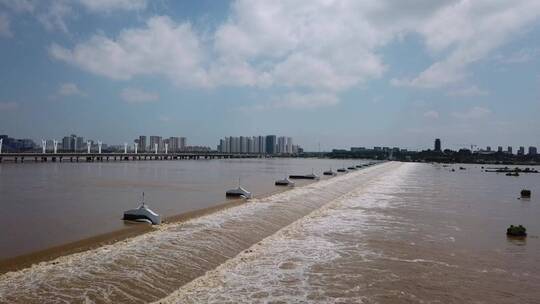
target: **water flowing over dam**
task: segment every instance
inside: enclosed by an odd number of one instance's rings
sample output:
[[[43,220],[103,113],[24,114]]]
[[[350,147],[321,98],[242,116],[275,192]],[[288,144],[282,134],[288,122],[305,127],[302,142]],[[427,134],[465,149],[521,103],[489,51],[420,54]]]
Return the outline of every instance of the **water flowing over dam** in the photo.
[[[116,243],[85,252],[62,257],[56,260],[35,265],[30,268],[0,276],[0,303],[118,303],[122,302],[143,303],[160,300],[188,283],[221,265],[271,235],[320,208],[368,186],[370,182],[383,177],[402,166],[398,163],[384,163],[379,165],[353,172],[349,174],[322,181],[264,198],[251,200],[245,204],[182,223],[166,224],[149,233]],[[321,251],[312,254],[325,255],[332,245],[321,240],[320,247]]]

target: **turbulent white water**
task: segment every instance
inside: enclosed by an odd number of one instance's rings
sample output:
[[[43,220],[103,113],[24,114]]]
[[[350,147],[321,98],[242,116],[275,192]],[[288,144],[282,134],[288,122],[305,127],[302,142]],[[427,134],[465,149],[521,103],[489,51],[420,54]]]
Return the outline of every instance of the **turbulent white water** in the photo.
[[[354,255],[358,260],[365,260],[377,254],[371,251],[361,242],[353,242],[359,240],[362,233],[368,229],[377,229],[377,227],[368,227],[368,217],[374,216],[365,212],[370,208],[385,208],[392,196],[387,193],[397,193],[404,176],[412,165],[403,165],[398,168],[382,176],[368,180],[323,207],[275,233],[217,268],[187,284],[158,303],[359,303],[365,300],[365,296],[352,296],[347,293],[350,289],[347,282],[352,282],[362,274],[336,272],[332,270],[323,271],[319,266],[332,264],[338,258]],[[333,288],[332,284],[343,285]],[[388,163],[386,166],[397,167]],[[341,241],[345,236],[348,241]]]
[[[253,297],[282,299],[294,297],[298,285],[308,284],[301,278],[316,261],[328,261],[340,255],[339,244],[327,236],[334,229],[346,230],[362,227],[362,211],[350,208],[342,215],[343,210],[334,208],[354,203],[358,195],[380,177],[392,178],[394,170],[403,166],[397,163],[386,163],[261,199],[255,199],[246,204],[180,224],[169,224],[161,227],[156,231],[97,249],[64,257],[23,270],[0,275],[0,303],[116,303],[120,302],[141,303],[158,300],[177,290],[167,301],[220,302],[224,300],[249,302]],[[325,205],[324,209],[280,231],[281,229]],[[307,294],[300,288],[296,299],[303,299]],[[279,231],[279,233],[259,245],[253,245]],[[294,285],[295,290],[287,291],[286,285]],[[219,266],[218,270],[206,275],[205,273]],[[246,281],[246,274],[252,274],[252,280]],[[384,201],[381,197],[377,197],[377,205]],[[241,253],[251,247],[253,252]],[[224,297],[223,293],[230,293],[230,298]],[[387,180],[388,186],[395,183],[391,180]],[[219,282],[227,282],[224,287]]]

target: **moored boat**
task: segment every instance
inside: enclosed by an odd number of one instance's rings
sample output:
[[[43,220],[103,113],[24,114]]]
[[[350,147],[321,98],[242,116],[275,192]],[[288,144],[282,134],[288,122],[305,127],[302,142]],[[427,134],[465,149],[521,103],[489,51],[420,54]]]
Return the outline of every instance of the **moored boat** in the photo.
[[[226,196],[229,197],[242,197],[247,199],[252,198],[252,193],[248,191],[240,186],[238,188],[232,189],[226,191]]]
[[[275,185],[278,186],[293,186],[296,184],[288,178],[285,178],[280,180],[275,181]]]
[[[143,194],[143,199],[141,204],[138,208],[125,211],[123,215],[123,220],[135,221],[144,222],[148,222],[154,225],[157,225],[161,224],[161,216],[152,210],[145,204],[144,199],[144,192]]]
[[[330,176],[334,176],[338,174],[335,172],[330,168],[330,170],[325,171],[324,170],[323,175]]]

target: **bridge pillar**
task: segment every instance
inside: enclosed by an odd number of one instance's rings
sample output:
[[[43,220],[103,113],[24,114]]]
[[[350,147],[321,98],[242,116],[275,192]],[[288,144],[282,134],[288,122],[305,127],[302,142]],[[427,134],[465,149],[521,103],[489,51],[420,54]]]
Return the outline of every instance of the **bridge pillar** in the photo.
[[[38,157],[35,157],[34,160],[36,162],[38,162]]]
[[[24,157],[21,157],[21,163],[24,163]]]
[[[52,162],[56,162],[56,158],[54,155],[51,159]]]

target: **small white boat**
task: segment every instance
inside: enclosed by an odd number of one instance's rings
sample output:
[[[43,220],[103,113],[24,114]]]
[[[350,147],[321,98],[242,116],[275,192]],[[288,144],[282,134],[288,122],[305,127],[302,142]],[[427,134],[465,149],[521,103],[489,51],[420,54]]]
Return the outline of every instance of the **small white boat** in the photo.
[[[243,188],[239,186],[239,187],[235,189],[231,189],[227,191],[226,192],[226,196],[229,197],[243,197],[248,199],[252,197],[252,193]]]
[[[141,204],[138,208],[128,210],[124,212],[123,220],[149,222],[154,225],[158,225],[161,224],[161,219],[160,215],[156,213],[147,206],[144,201],[144,192],[143,195],[143,200]]]
[[[275,185],[280,186],[293,186],[296,184],[288,178],[285,178],[280,180],[275,181]]]
[[[238,187],[234,189],[229,189],[231,190],[226,191],[226,196],[229,197],[243,197],[247,199],[253,198],[252,197],[252,193],[241,187],[240,178],[238,181]]]

